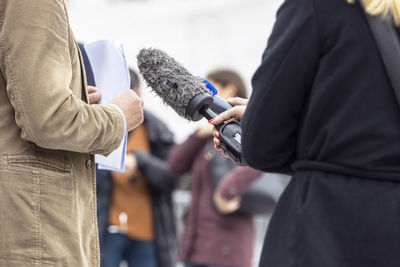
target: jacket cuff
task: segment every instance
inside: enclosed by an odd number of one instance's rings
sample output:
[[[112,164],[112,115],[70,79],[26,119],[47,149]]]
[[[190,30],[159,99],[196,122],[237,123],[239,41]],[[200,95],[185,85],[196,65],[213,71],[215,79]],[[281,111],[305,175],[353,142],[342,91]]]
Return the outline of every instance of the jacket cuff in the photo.
[[[95,151],[94,150],[94,154],[100,154],[106,156],[107,156],[119,147],[121,143],[124,140],[126,131],[126,123],[124,115],[121,115],[119,111],[113,106],[115,105],[98,105],[107,110],[111,117],[112,121],[116,122],[116,126],[114,128],[114,132],[110,133],[112,142],[111,143],[107,148],[101,150]]]
[[[117,105],[113,104],[107,104],[111,106],[112,106],[120,113],[123,118],[124,122],[124,132],[128,131],[127,130],[127,126],[125,114],[123,112]]]

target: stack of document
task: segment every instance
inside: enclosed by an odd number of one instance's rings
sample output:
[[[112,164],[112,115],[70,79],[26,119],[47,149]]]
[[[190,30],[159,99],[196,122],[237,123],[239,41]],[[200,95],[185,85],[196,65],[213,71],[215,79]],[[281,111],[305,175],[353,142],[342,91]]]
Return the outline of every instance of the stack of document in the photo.
[[[130,88],[130,76],[123,47],[119,41],[109,40],[102,40],[85,44],[84,47],[91,65],[96,85],[102,95],[100,104],[108,104],[112,99],[123,91]],[[107,157],[100,155],[95,155],[95,159],[99,169],[104,169],[108,170],[121,171],[125,171],[125,162],[127,139],[127,133],[126,131],[124,140],[121,142],[120,146]]]

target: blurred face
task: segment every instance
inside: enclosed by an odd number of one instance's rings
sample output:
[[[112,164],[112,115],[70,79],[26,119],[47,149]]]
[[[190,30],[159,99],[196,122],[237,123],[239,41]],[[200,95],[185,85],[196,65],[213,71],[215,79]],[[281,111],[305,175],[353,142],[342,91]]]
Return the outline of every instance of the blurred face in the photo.
[[[216,88],[218,91],[218,96],[225,99],[236,97],[237,93],[237,89],[234,85],[230,84],[224,87],[219,83],[216,82],[212,80],[209,80],[209,82],[213,84]]]

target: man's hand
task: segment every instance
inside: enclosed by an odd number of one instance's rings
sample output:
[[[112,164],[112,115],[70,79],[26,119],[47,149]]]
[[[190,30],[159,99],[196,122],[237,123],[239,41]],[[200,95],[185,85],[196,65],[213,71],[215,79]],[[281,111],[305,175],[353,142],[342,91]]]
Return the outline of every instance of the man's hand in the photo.
[[[88,92],[89,100],[89,104],[98,104],[101,99],[101,94],[100,92],[97,88],[92,86],[88,86]]]
[[[121,109],[124,114],[126,118],[127,127],[127,131],[130,131],[138,127],[143,121],[143,102],[137,94],[132,90],[126,90],[113,99],[110,103],[117,105]]]

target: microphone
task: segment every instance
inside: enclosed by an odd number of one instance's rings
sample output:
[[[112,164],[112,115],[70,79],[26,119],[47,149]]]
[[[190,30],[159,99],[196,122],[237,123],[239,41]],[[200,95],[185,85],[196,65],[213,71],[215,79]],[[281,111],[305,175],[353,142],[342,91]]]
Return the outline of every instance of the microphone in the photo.
[[[227,110],[232,108],[233,106],[224,99],[218,96],[217,94],[218,92],[216,88],[207,80],[203,78],[201,78],[201,80],[206,87],[207,88],[209,89],[213,96],[213,103],[210,107],[210,109],[214,111],[215,113],[219,114]]]
[[[194,76],[181,65],[166,53],[158,49],[149,48],[151,49],[142,49],[137,56],[138,66],[139,70],[147,84],[163,101],[177,112],[182,117],[192,121],[197,121],[204,117],[208,120],[215,118],[217,116],[211,107],[215,102],[220,109],[215,111],[218,113],[232,107],[229,103],[221,98],[215,98],[212,93],[200,79]],[[246,162],[242,156],[241,139],[241,127],[238,121],[232,120],[232,121],[220,124],[215,126],[219,131],[221,146],[228,156],[239,165],[245,166]]]

